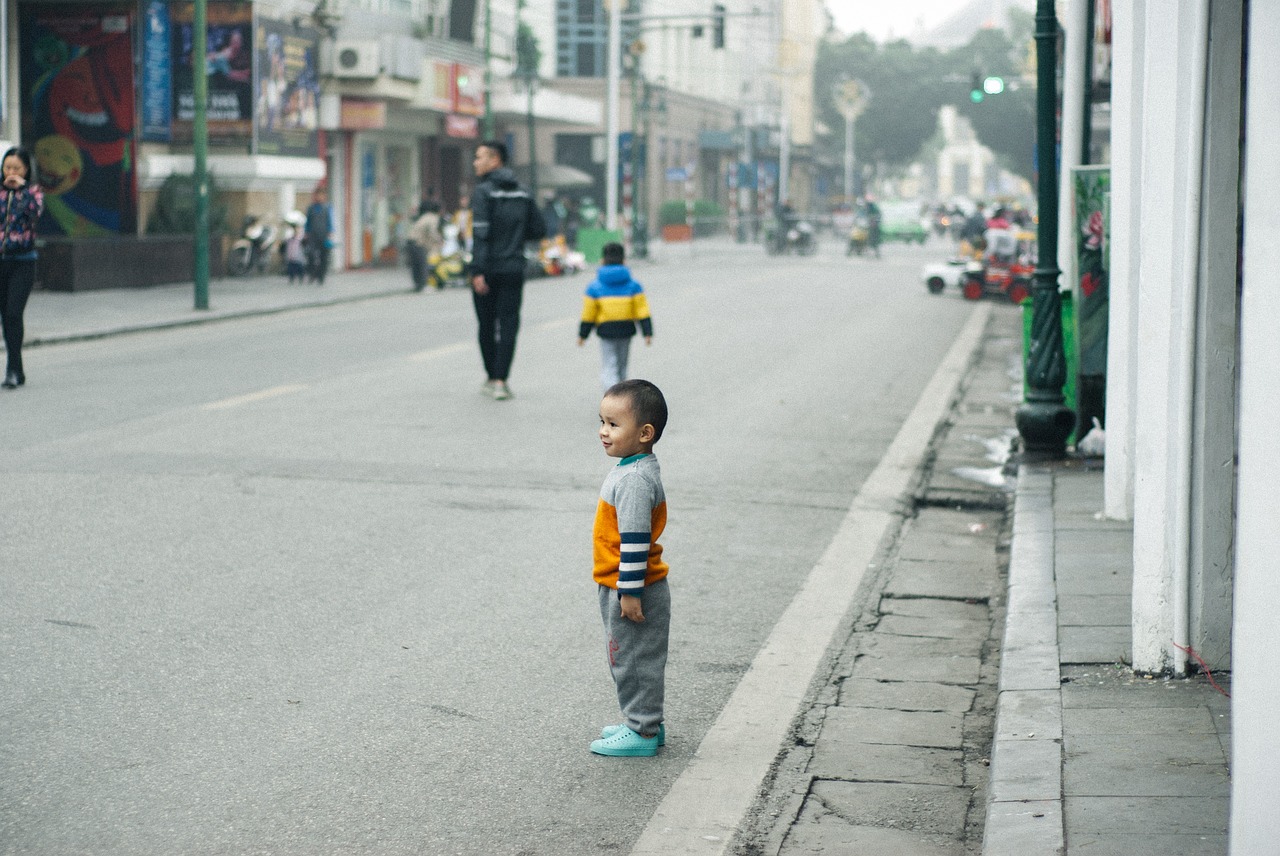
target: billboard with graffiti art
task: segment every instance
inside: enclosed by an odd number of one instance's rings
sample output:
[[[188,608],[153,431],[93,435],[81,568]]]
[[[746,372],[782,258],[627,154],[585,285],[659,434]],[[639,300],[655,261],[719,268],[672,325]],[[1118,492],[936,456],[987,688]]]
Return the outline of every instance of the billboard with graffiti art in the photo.
[[[85,236],[134,233],[136,222],[132,29],[134,6],[86,4],[21,7],[20,89],[23,101],[22,138],[35,157],[38,179],[45,191],[45,212],[38,227],[43,235]]]

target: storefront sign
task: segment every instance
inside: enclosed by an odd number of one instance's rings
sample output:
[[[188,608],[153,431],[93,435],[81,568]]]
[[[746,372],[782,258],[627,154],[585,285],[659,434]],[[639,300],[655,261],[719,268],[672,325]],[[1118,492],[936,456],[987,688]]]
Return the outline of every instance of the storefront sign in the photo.
[[[424,79],[423,84],[427,89],[425,101],[429,108],[443,113],[451,112],[453,108],[455,85],[455,64],[438,61],[431,61],[431,73]]]
[[[318,153],[319,101],[320,91],[317,64],[319,32],[311,27],[293,26],[284,22],[260,20],[257,30],[257,82],[254,90],[258,95],[255,111],[255,152],[262,154],[314,156]]]
[[[341,102],[339,127],[344,130],[375,130],[385,128],[387,121],[387,106],[386,101],[349,98],[344,97]]]
[[[455,87],[453,112],[473,116],[481,116],[484,112],[484,91],[483,70],[478,67],[458,63],[454,65]]]
[[[19,101],[24,105],[23,137],[31,146],[45,197],[45,210],[37,229],[43,235],[93,236],[134,233],[136,226],[136,188],[134,169],[135,93],[132,39],[135,6],[102,4],[20,6]]]
[[[454,138],[475,139],[479,137],[479,120],[473,116],[462,116],[454,114],[447,114],[444,125],[446,136]]]

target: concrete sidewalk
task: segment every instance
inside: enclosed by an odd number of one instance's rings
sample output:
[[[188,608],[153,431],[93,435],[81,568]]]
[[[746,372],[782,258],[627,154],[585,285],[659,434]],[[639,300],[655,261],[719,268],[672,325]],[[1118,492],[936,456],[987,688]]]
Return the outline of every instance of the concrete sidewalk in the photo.
[[[1008,602],[984,855],[1021,856],[1031,853],[1085,853],[1109,856],[1194,856],[1227,853],[1230,739],[1230,690],[1228,676],[1198,676],[1183,680],[1143,678],[1130,670],[1132,525],[1103,519],[1103,474],[1100,466],[1067,461],[1047,465],[1025,464],[1019,469],[1014,516]]]
[[[412,288],[407,268],[399,267],[331,273],[324,284],[290,284],[283,275],[215,279],[208,284],[208,310],[194,310],[194,283],[187,283],[141,288],[122,288],[72,292],[35,291],[30,297],[25,314],[25,347],[96,338],[130,332],[181,326],[317,306],[322,306],[409,292]]]
[[[1204,676],[1181,680],[1143,678],[1129,670],[1132,525],[1101,518],[1103,474],[1099,462],[1007,463],[1021,391],[1021,312],[994,306],[991,323],[950,415],[939,427],[932,466],[922,475],[894,544],[886,548],[825,674],[763,793],[736,839],[736,853],[928,856],[1045,856],[1068,853],[1114,856],[1185,856],[1226,853],[1230,703]]]

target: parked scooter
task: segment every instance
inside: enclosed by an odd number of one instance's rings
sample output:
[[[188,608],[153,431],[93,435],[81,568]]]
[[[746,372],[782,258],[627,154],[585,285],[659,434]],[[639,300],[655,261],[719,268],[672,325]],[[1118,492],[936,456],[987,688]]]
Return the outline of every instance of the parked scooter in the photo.
[[[245,276],[253,273],[262,274],[266,272],[271,252],[279,237],[279,229],[254,215],[244,217],[241,237],[232,244],[228,260],[228,273],[234,276]]]

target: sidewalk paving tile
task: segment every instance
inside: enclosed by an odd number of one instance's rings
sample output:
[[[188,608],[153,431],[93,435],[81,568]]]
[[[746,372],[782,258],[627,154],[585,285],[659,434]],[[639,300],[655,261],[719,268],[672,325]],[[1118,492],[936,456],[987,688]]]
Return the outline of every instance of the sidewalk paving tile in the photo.
[[[1052,740],[1060,739],[1063,734],[1063,717],[1060,701],[1060,692],[1054,690],[1011,690],[1001,694],[995,734],[997,740],[1029,739]]]
[[[1204,706],[1182,706],[1178,707],[1097,707],[1064,709],[1062,715],[1064,731],[1068,736],[1099,735],[1132,735],[1145,736],[1165,734],[1216,734],[1216,729],[1212,713]]]
[[[896,856],[964,856],[966,850],[952,835],[930,834],[904,830],[826,822],[804,822],[796,825],[791,831],[781,852],[785,856],[800,856],[844,854],[892,854]]]
[[[851,782],[823,780],[814,783],[810,796],[819,800],[823,808],[852,824],[895,828],[915,832],[954,835],[955,831],[964,827],[969,801],[968,788],[920,784]]]
[[[825,728],[806,772],[819,779],[838,779],[869,782],[886,782],[959,786],[963,784],[964,766],[963,752],[957,749],[948,749],[863,742],[844,732],[829,735]]]
[[[980,678],[981,660],[979,656],[945,656],[921,654],[917,655],[903,654],[891,655],[886,653],[879,656],[863,656],[856,662],[851,676],[855,678],[886,681],[903,680],[971,685],[976,684]]]
[[[1060,800],[1018,800],[1006,802],[995,801],[989,802],[986,820],[983,856],[1055,856],[1064,853],[1062,804]]]
[[[1131,626],[1127,624],[1120,626],[1061,626],[1058,631],[1061,662],[1065,664],[1078,664],[1131,662]]]
[[[1072,736],[1068,734],[1065,741],[1064,793],[1073,796],[1193,796],[1197,797],[1226,796],[1229,792],[1229,779],[1220,745],[1216,738],[1200,734],[1187,735],[1165,734],[1144,738],[1133,735],[1092,735]]]
[[[1131,594],[1126,593],[1121,595],[1077,594],[1060,594],[1058,598],[1058,617],[1060,626],[1130,626],[1132,605]]]
[[[973,621],[990,622],[989,608],[985,604],[934,598],[897,598],[890,596],[882,596],[879,605],[879,612],[883,615],[896,615],[914,617],[923,617],[966,622]]]
[[[952,684],[910,680],[871,680],[859,678],[848,678],[841,684],[839,704],[867,708],[879,708],[899,710],[966,712],[972,708],[976,692],[971,688]]]
[[[985,566],[969,564],[964,562],[928,561],[901,559],[895,564],[892,575],[883,592],[886,596],[895,597],[914,596],[919,597],[953,598],[963,600],[987,601],[995,594],[996,576],[994,569],[994,556]],[[988,544],[987,551],[991,552]]]
[[[1058,800],[1061,796],[1062,746],[1056,739],[1025,739],[1005,740],[997,738],[993,752],[1000,761],[992,768],[990,786],[991,799],[998,802],[1007,802],[1015,800]]]
[[[820,749],[825,738],[866,743],[951,749],[961,749],[963,732],[963,713],[940,711],[913,711],[851,706],[829,708],[818,743]]]
[[[1227,834],[1208,835],[1200,834],[1160,834],[1154,833],[1097,835],[1084,833],[1069,836],[1069,849],[1092,856],[1225,856],[1228,850]]]
[[[1019,652],[1013,652],[1018,656],[1010,656],[1011,652],[1007,648],[1003,650],[999,681],[999,689],[1001,693],[1016,690],[1048,690],[1057,688],[1060,684],[1060,670],[1056,643],[1029,647]]]
[[[1180,835],[1213,835],[1227,832],[1228,798],[1225,794],[1198,796],[1067,796],[1065,804],[1068,831],[1092,835],[1168,834],[1173,829]]]
[[[982,621],[970,621],[920,616],[887,615],[882,617],[877,625],[877,632],[906,636],[969,639],[986,639],[989,634],[989,623]]]

